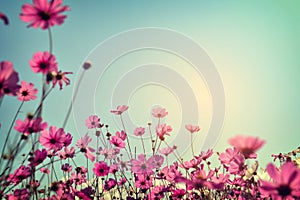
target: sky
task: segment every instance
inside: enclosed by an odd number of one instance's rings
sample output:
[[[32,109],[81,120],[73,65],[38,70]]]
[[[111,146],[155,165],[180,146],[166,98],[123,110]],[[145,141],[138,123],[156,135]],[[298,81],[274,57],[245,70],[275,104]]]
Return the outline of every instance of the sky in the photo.
[[[216,151],[223,151],[228,146],[227,139],[239,134],[258,136],[267,142],[259,152],[259,159],[263,165],[272,160],[270,154],[291,151],[299,146],[300,138],[298,128],[300,116],[299,96],[300,77],[299,61],[300,39],[300,15],[299,11],[300,4],[297,0],[281,1],[264,0],[244,1],[233,0],[223,1],[129,1],[105,1],[87,0],[85,1],[64,1],[64,5],[69,5],[71,10],[65,13],[67,17],[63,26],[52,27],[53,41],[53,50],[60,68],[65,71],[72,71],[71,85],[59,91],[56,87],[47,100],[43,115],[50,125],[61,127],[79,76],[82,71],[81,66],[84,61],[89,60],[94,64],[91,70],[86,72],[73,113],[66,128],[67,131],[73,133],[75,140],[87,133],[84,121],[91,114],[99,115],[102,122],[110,124],[112,132],[122,129],[119,118],[111,115],[109,111],[118,105],[125,104],[130,106],[123,119],[128,126],[127,134],[132,134],[134,126],[146,126],[148,122],[157,123],[150,115],[150,110],[157,105],[163,106],[170,112],[165,122],[174,126],[168,143],[178,145],[185,158],[190,158],[190,136],[183,126],[188,123],[197,124],[201,127],[201,131],[195,134],[193,144],[196,152],[200,152],[201,148],[211,146]],[[32,2],[25,0],[16,1],[0,0],[0,11],[6,14],[10,21],[9,26],[0,25],[0,60],[11,60],[21,80],[27,80],[36,84],[37,88],[41,88],[41,77],[31,71],[28,62],[36,51],[49,51],[48,31],[30,28],[19,19],[22,4]],[[5,134],[20,103],[14,97],[5,97],[0,108],[1,135]],[[28,103],[19,115],[21,119],[35,108],[38,101]],[[130,138],[139,149],[139,138]],[[191,59],[202,58],[198,64]],[[225,112],[223,117],[222,107],[223,103]],[[180,38],[174,41],[173,36]],[[164,47],[169,44],[169,49]]]

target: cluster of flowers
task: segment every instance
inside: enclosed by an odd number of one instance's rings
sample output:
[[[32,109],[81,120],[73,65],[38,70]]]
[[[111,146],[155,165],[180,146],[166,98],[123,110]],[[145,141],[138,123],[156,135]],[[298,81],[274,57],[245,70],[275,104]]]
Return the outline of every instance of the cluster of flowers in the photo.
[[[195,154],[192,142],[194,133],[201,131],[198,125],[186,125],[185,127],[191,136],[191,149],[193,158],[186,162],[174,146],[170,146],[166,138],[172,134],[172,126],[161,122],[168,114],[165,108],[159,107],[152,108],[152,116],[157,119],[157,123],[154,127],[151,123],[144,127],[138,127],[128,132],[121,115],[128,110],[128,106],[122,105],[111,111],[112,114],[119,116],[122,124],[122,129],[111,134],[109,130],[109,126],[104,124],[97,115],[90,115],[85,122],[88,132],[73,145],[73,135],[65,131],[64,127],[49,126],[42,116],[42,109],[43,101],[57,84],[62,90],[63,84],[69,85],[70,81],[66,75],[72,73],[59,71],[55,57],[52,53],[52,44],[50,50],[45,52],[36,52],[29,62],[32,72],[43,74],[43,86],[41,94],[41,100],[34,114],[27,115],[25,119],[17,119],[24,102],[35,100],[38,92],[33,83],[23,81],[19,84],[19,78],[10,61],[0,61],[0,98],[7,96],[17,96],[21,104],[9,129],[1,152],[0,167],[0,197],[10,200],[27,199],[55,200],[62,199],[125,199],[129,200],[138,199],[253,199],[300,199],[300,159],[296,156],[300,151],[300,147],[286,154],[272,155],[275,163],[269,163],[265,169],[259,168],[256,153],[266,142],[258,137],[240,135],[232,138],[228,142],[232,147],[227,149],[223,152],[215,152],[211,149]],[[50,31],[50,27],[62,24],[66,16],[61,13],[69,10],[69,6],[62,6],[62,0],[33,0],[33,4],[26,4],[22,7],[21,20],[28,23],[30,27],[45,29]],[[143,148],[143,153],[136,152],[135,146],[130,144],[131,134],[139,138]],[[213,166],[210,160],[213,155],[218,156],[219,165]],[[6,25],[9,24],[8,18],[0,12],[0,17]],[[18,132],[13,137],[12,145],[8,145],[11,132]],[[82,66],[86,70],[91,67],[91,63],[87,62]],[[146,142],[151,146],[150,153],[146,153]],[[177,159],[173,162],[169,163],[170,154]],[[145,134],[149,134],[151,140],[145,140]],[[276,160],[280,161],[279,166],[275,165]],[[47,90],[48,84],[52,84],[51,88]],[[96,145],[90,145],[94,139]],[[84,165],[81,160],[87,160]]]

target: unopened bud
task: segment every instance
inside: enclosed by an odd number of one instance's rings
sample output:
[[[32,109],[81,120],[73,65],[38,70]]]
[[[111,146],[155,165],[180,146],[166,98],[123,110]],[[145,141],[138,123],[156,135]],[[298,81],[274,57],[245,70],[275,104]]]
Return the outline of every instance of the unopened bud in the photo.
[[[86,70],[87,70],[92,67],[92,63],[90,61],[86,61],[86,63],[85,61],[82,67]]]

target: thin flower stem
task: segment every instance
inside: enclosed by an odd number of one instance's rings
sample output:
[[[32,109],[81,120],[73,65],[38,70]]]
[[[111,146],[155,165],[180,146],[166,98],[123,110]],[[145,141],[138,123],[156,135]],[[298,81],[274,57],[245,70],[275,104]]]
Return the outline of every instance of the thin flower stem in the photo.
[[[141,136],[142,145],[144,153],[145,154],[146,154],[145,151],[145,147],[143,137]]]
[[[193,134],[191,132],[190,136],[191,134],[190,140],[191,138],[191,149],[193,157],[195,157],[195,155],[193,145]]]
[[[149,132],[151,140],[151,147],[153,150],[153,139],[151,129],[151,123],[148,123]]]
[[[161,139],[160,141],[157,148],[155,152],[155,155],[157,153],[161,145],[162,141]]]
[[[1,163],[2,165],[2,159],[3,161],[2,157],[4,153],[4,151],[6,147],[8,140],[9,137],[13,126],[16,119],[24,103],[24,101],[22,101],[13,119],[9,129],[8,132],[7,136],[4,143],[1,153],[0,164],[0,168],[2,172],[2,167]]]
[[[52,54],[53,48],[53,42],[52,33],[50,28],[48,28],[49,42],[49,50],[50,54]]]
[[[50,93],[53,89],[53,87],[50,89],[44,94],[38,107],[34,113],[34,116],[38,115],[36,116],[42,116],[38,114],[41,113],[42,106],[43,102],[45,99]]]
[[[158,137],[157,133],[156,136],[155,143],[153,149],[154,149],[153,152],[153,156],[156,148]],[[157,126],[161,125],[160,124],[160,118],[158,118],[158,125]]]
[[[73,104],[75,100],[78,93],[78,90],[80,86],[86,70],[84,70],[81,74],[77,85],[73,96],[70,103],[66,116],[63,123],[62,128],[66,128],[65,127],[67,123],[71,112],[73,107]]]
[[[87,180],[89,181],[90,180],[89,177],[89,167],[88,162],[89,162],[87,157],[86,157],[87,171]]]
[[[127,135],[127,138],[126,138],[129,150],[130,154],[130,158],[132,159],[132,154],[131,147],[129,142],[129,138]],[[124,123],[122,116],[121,114],[120,116],[121,122],[124,130],[126,134],[126,131]]]

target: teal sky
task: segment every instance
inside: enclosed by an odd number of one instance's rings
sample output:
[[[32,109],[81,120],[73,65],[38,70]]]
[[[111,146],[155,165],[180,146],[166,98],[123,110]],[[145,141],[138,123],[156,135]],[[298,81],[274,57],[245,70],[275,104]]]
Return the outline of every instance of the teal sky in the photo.
[[[262,164],[271,161],[271,153],[287,152],[299,146],[300,141],[299,130],[300,108],[299,104],[300,100],[299,88],[300,84],[300,38],[300,4],[298,0],[278,1],[269,0],[241,1],[236,0],[222,1],[109,1],[84,0],[86,1],[65,1],[64,4],[69,5],[72,11],[66,12],[68,17],[63,25],[52,28],[54,47],[54,51],[61,69],[75,72],[71,79],[71,84],[75,82],[80,66],[91,50],[108,38],[121,32],[137,28],[150,27],[157,27],[170,29],[187,36],[202,46],[213,61],[222,79],[225,90],[226,100],[226,116],[221,137],[215,147],[216,151],[222,151],[227,145],[227,139],[237,134],[255,135],[267,140],[266,144],[260,151]],[[27,25],[20,21],[19,16],[22,4],[32,2],[22,0],[18,1],[0,0],[0,11],[6,14],[11,22],[9,26],[0,25],[0,60],[11,60],[20,75],[20,79],[30,80],[40,88],[39,82],[41,77],[32,73],[29,67],[28,62],[36,51],[48,50],[48,32],[25,27]],[[72,84],[61,91],[55,90],[48,99],[44,117],[52,125],[61,126],[63,119],[69,103],[73,88]],[[0,108],[1,136],[7,130],[11,119],[20,103],[12,97],[6,97]],[[204,133],[209,124],[208,117],[204,117],[204,122],[199,121]],[[30,102],[28,107],[23,109],[23,115],[31,111],[35,104]],[[66,128],[71,132],[75,132],[73,119]],[[196,150],[198,140],[204,139],[200,137],[194,145]],[[141,96],[135,98],[141,101]],[[107,113],[112,108],[107,107]],[[85,127],[84,123],[77,125]],[[182,136],[187,141],[189,137]],[[211,106],[208,101],[207,107]],[[101,94],[108,92],[104,90]],[[80,135],[85,134],[80,131]]]

